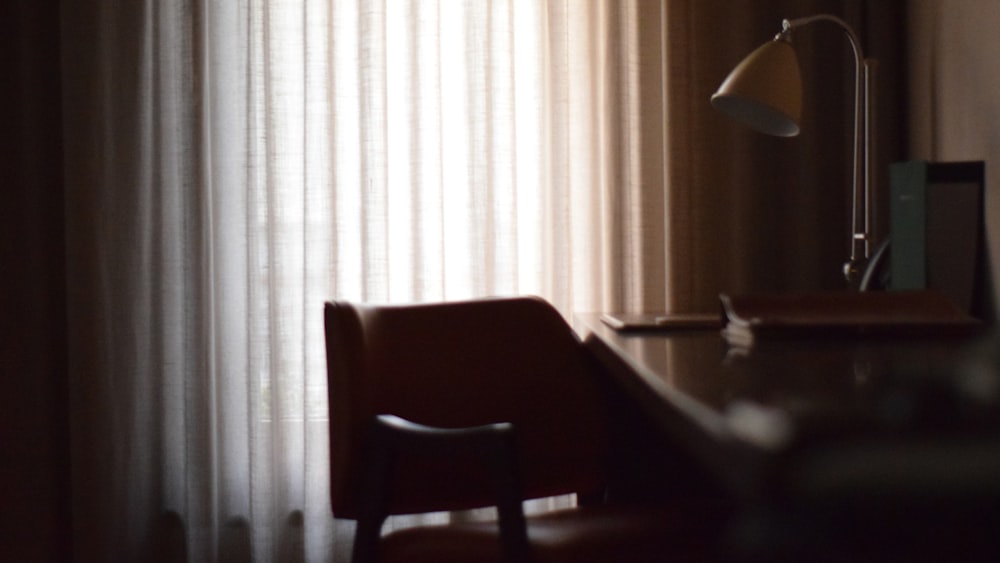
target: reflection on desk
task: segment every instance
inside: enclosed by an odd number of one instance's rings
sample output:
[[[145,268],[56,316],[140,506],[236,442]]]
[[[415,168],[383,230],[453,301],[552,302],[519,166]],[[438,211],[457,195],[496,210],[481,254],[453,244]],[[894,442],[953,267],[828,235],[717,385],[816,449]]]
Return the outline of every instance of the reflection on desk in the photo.
[[[934,382],[951,384],[971,356],[969,350],[977,345],[978,339],[882,338],[804,339],[764,341],[750,349],[729,347],[718,330],[654,331],[615,331],[600,321],[600,315],[577,315],[577,329],[600,363],[661,432],[691,451],[740,494],[754,494],[759,473],[773,456],[808,434],[839,431],[871,424],[874,418],[916,416],[902,411],[917,405],[899,406],[900,412],[887,411],[905,388],[919,390]]]

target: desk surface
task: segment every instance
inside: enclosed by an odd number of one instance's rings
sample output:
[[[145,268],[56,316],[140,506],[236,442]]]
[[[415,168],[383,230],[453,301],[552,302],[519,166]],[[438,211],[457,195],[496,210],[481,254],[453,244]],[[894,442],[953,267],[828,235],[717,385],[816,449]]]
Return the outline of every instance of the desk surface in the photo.
[[[736,489],[746,488],[754,470],[766,457],[790,444],[805,420],[844,419],[876,409],[886,392],[899,379],[933,379],[942,374],[953,374],[968,356],[974,339],[863,339],[813,340],[802,339],[756,343],[752,349],[730,348],[717,329],[616,331],[602,323],[598,314],[577,315],[577,330],[599,361],[666,435],[692,452]]]

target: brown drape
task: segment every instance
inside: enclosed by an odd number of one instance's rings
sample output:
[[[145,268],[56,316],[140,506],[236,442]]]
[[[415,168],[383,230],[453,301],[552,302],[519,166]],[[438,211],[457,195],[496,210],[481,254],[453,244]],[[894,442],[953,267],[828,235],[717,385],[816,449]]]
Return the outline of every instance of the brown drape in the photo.
[[[67,398],[65,235],[63,226],[62,141],[60,117],[61,88],[58,0],[7,0],[0,4],[0,187],[0,292],[3,302],[0,318],[0,445],[0,531],[0,561],[66,561],[70,560],[69,445]]]
[[[781,31],[781,20],[826,12],[844,18],[860,35],[866,56],[879,59],[876,169],[884,187],[885,165],[902,155],[899,130],[901,54],[902,10],[900,2],[812,0],[765,0],[733,2],[728,0],[668,0],[667,21],[668,171],[668,294],[674,308],[711,310],[719,293],[773,290],[837,289],[845,287],[840,268],[848,253],[854,68],[849,44],[835,26],[819,24],[798,30],[794,38],[802,67],[805,99],[801,135],[790,139],[763,136],[712,110],[708,99],[729,72],[749,52]],[[875,220],[877,237],[885,230],[884,220]],[[884,205],[877,205],[876,215],[884,215]]]

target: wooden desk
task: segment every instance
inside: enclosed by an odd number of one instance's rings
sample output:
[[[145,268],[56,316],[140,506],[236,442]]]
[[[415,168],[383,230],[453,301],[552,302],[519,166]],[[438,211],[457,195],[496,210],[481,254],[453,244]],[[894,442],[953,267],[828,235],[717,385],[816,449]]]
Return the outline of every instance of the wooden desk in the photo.
[[[576,316],[577,328],[587,346],[633,404],[637,405],[656,430],[671,442],[695,457],[696,461],[740,498],[757,495],[762,475],[774,457],[802,436],[803,429],[829,423],[846,424],[883,414],[887,392],[901,381],[936,380],[940,374],[953,374],[969,356],[972,340],[856,339],[826,340],[805,339],[757,343],[750,351],[730,348],[716,329],[617,332],[601,322],[598,314]]]

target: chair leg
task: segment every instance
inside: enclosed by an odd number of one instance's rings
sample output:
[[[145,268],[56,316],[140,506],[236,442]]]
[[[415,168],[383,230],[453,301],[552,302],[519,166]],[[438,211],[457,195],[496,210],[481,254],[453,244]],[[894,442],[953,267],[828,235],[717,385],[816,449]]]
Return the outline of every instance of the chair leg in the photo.
[[[523,509],[513,427],[505,425],[504,431],[496,434],[497,447],[491,449],[498,497],[497,508],[502,552],[505,560],[512,563],[527,563],[533,560],[527,536],[526,521]]]
[[[393,448],[385,436],[392,432],[375,422],[369,430],[371,447],[366,453],[368,470],[362,482],[360,491],[362,500],[352,550],[352,563],[376,563],[382,527],[387,516],[386,511],[389,482],[395,459]]]
[[[352,563],[374,563],[377,561],[378,549],[382,526],[384,519],[362,518],[358,520],[352,550]]]

